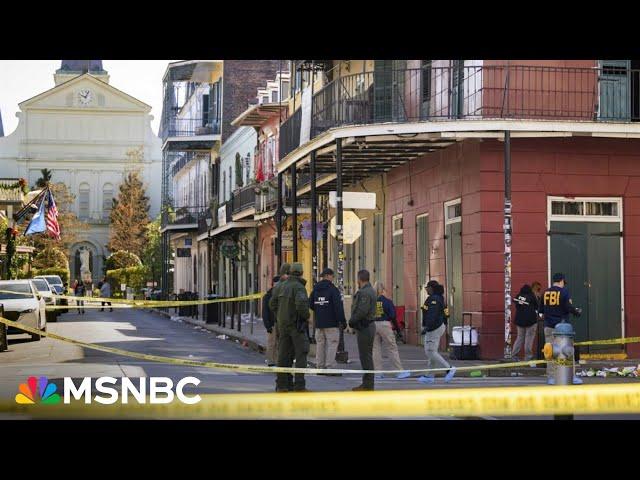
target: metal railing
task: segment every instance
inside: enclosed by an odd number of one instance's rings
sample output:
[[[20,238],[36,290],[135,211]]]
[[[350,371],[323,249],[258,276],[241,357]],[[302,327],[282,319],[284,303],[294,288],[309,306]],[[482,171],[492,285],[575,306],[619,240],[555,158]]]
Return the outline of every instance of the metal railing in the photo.
[[[281,159],[300,145],[300,133],[302,114],[302,110],[298,109],[297,111],[281,124],[279,136],[279,158]]]
[[[253,184],[243,187],[232,195],[232,212],[237,213],[244,210],[255,206],[256,196],[255,190],[257,185]]]
[[[179,206],[175,207],[170,207],[163,209],[162,216],[162,226],[173,225],[179,225],[198,224],[200,218],[206,216],[208,207],[204,206]]]
[[[160,133],[160,137],[164,139],[168,137],[186,137],[212,135],[220,134],[220,123],[219,119],[214,119],[208,120],[201,118],[185,118],[169,117],[163,123],[163,127]]]
[[[385,69],[343,76],[330,82],[313,96],[311,139],[329,129],[342,126],[397,122],[438,121],[468,119],[528,119],[627,122],[640,121],[640,71],[614,66],[600,68],[554,67],[511,65],[465,66],[429,67],[406,69]],[[301,109],[280,126],[280,160],[300,145]]]

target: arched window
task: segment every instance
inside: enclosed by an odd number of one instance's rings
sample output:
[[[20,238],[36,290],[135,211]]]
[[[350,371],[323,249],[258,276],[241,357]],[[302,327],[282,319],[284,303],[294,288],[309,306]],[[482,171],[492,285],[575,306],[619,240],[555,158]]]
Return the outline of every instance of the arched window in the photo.
[[[81,183],[79,187],[79,198],[78,196],[79,206],[78,217],[84,220],[89,218],[90,210],[90,187],[88,183]]]
[[[103,196],[102,215],[103,219],[109,219],[112,206],[113,202],[112,202],[114,195],[114,190],[113,185],[109,183],[105,183],[103,187]]]

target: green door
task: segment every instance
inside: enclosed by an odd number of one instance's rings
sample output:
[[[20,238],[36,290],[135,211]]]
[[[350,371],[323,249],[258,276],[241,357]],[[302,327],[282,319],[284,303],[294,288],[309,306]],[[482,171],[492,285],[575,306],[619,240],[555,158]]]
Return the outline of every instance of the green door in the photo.
[[[563,272],[566,276],[574,305],[583,309],[582,317],[572,320],[576,333],[576,341],[594,340],[620,337],[622,333],[621,320],[621,279],[620,224],[609,222],[553,222],[551,224],[551,273]],[[588,351],[621,350],[620,346],[591,347]]]
[[[446,299],[449,308],[450,318],[448,327],[450,331],[453,326],[460,326],[462,323],[463,301],[462,278],[462,239],[461,235],[462,223],[458,222],[446,225],[445,233],[446,241]]]

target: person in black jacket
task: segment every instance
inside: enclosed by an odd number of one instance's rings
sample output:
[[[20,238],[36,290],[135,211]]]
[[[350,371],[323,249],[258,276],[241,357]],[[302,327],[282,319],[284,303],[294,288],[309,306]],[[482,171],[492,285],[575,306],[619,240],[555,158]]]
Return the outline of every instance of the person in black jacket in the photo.
[[[435,280],[431,280],[427,284],[426,288],[429,295],[422,307],[422,321],[424,340],[424,350],[427,357],[427,368],[431,368],[432,360],[444,367],[449,369],[445,377],[445,382],[450,382],[456,372],[456,368],[451,366],[438,352],[439,343],[442,336],[446,330],[446,307],[443,294],[445,289]],[[432,384],[435,380],[434,375],[427,375],[417,378],[421,383]]]
[[[265,362],[270,366],[275,366],[278,348],[278,339],[275,318],[269,307],[269,302],[272,296],[273,288],[281,278],[277,275],[273,280],[272,288],[269,289],[262,300],[262,307],[263,323],[267,332],[267,339],[266,358]]]
[[[315,317],[316,361],[317,368],[336,368],[336,355],[339,339],[339,328],[346,328],[346,322],[343,304],[340,292],[333,283],[334,273],[330,268],[325,268],[321,274],[321,279],[314,287],[309,298],[309,308],[314,311]]]
[[[527,284],[523,285],[514,301],[516,309],[515,322],[517,329],[517,337],[511,354],[515,360],[524,343],[524,357],[525,361],[534,359],[533,350],[533,343],[536,335],[538,312],[538,301],[531,287]]]

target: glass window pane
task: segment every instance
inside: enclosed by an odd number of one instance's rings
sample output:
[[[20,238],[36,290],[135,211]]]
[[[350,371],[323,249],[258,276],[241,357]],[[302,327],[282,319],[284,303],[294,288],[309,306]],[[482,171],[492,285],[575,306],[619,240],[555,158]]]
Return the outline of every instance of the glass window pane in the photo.
[[[552,215],[584,215],[584,202],[557,201],[552,201]]]
[[[586,202],[586,215],[603,216],[618,216],[617,206],[618,206],[616,202]]]

